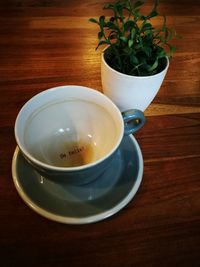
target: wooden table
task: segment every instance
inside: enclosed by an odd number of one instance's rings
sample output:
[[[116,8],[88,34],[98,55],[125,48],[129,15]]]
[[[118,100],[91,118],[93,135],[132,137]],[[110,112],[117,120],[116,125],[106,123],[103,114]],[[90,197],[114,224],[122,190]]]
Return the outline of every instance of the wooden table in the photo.
[[[177,50],[171,62],[167,76],[158,94],[151,105],[145,112],[147,119],[145,126],[135,136],[141,148],[144,159],[144,173],[142,183],[134,199],[120,212],[108,219],[98,223],[78,226],[62,224],[45,219],[34,212],[20,198],[14,186],[11,173],[12,156],[16,146],[13,129],[16,116],[22,105],[35,94],[54,86],[73,84],[87,86],[101,91],[100,66],[100,50],[95,52],[97,31],[96,26],[88,22],[88,18],[101,16],[104,1],[82,0],[69,1],[54,0],[50,1],[34,0],[1,0],[0,6],[0,151],[0,266],[133,266],[171,266],[200,266],[200,88],[199,84],[200,78],[200,30],[199,23],[200,1],[190,2],[186,0],[179,1],[167,0],[160,1],[160,11],[168,16],[169,24],[174,26],[183,39],[177,41]],[[151,4],[149,0],[147,6]]]

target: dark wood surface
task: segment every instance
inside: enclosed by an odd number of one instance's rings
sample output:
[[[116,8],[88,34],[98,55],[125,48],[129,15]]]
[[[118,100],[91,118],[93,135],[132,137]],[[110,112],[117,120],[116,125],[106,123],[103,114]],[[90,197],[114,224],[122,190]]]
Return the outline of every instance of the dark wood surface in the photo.
[[[104,1],[82,0],[69,1],[65,0],[50,1],[36,0],[1,0],[0,5],[0,167],[0,266],[144,266],[184,266],[193,267],[200,266],[200,83],[200,31],[199,23],[200,1],[182,1],[162,0],[160,6],[160,11],[168,16],[169,24],[175,27],[177,31],[183,38],[177,41],[177,50],[171,62],[167,76],[158,94],[151,105],[145,112],[147,119],[145,126],[136,135],[144,157],[144,172],[142,184],[134,199],[120,212],[107,220],[94,224],[79,226],[65,225],[48,220],[33,212],[20,198],[14,186],[11,173],[11,165],[13,153],[16,146],[13,129],[16,116],[22,105],[35,94],[51,87],[72,84],[87,86],[101,91],[100,68],[100,51],[95,51],[97,27],[88,22],[88,18],[101,15]],[[147,8],[152,3],[148,0]]]

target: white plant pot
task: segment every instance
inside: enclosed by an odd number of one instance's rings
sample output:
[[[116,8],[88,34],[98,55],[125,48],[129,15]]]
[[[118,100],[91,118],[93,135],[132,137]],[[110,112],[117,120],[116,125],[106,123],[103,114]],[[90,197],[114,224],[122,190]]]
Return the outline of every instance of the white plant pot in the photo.
[[[104,57],[104,53],[102,53],[101,58],[101,77],[103,93],[109,97],[118,107],[122,111],[130,109],[138,109],[144,111],[150,104],[156,95],[163,81],[168,69],[169,65],[169,60],[166,56],[167,62],[165,69],[161,72],[157,74],[149,76],[145,76],[141,77],[128,75],[121,73],[111,68],[105,61]]]

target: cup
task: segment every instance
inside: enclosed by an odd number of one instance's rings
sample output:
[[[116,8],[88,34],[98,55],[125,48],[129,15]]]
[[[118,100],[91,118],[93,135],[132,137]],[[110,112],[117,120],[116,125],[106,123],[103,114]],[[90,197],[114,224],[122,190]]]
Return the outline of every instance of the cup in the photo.
[[[119,146],[124,135],[128,135],[135,132],[141,128],[145,122],[145,118],[142,111],[136,110],[129,110],[121,113],[114,103],[107,97],[103,94],[93,89],[85,87],[84,86],[62,86],[49,89],[42,92],[36,95],[27,102],[21,109],[16,119],[15,126],[15,135],[16,141],[24,157],[33,167],[38,172],[43,176],[56,182],[62,182],[72,184],[86,184],[100,177],[110,164]]]

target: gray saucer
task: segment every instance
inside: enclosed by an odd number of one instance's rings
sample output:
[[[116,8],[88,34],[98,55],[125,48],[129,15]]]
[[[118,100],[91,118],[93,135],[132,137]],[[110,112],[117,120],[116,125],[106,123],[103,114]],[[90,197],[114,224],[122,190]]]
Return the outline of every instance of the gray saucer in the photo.
[[[102,176],[90,184],[78,186],[72,186],[55,183],[39,175],[25,160],[17,147],[14,154],[12,164],[12,173],[15,186],[19,194],[28,206],[41,215],[47,218],[58,222],[70,224],[83,224],[95,222],[102,220],[116,213],[129,203],[136,193],[141,183],[143,172],[143,160],[141,151],[135,138],[131,136],[127,137],[124,137],[119,149],[110,166],[104,173]]]

